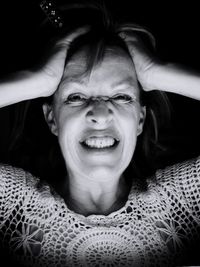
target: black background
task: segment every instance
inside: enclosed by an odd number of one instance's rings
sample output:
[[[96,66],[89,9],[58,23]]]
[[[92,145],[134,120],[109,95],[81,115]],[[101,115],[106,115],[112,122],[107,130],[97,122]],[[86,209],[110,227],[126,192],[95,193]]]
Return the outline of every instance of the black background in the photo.
[[[138,23],[142,24],[150,29],[156,38],[157,42],[157,53],[164,60],[183,64],[200,72],[200,21],[199,8],[195,2],[161,1],[159,3],[155,1],[138,1],[124,0],[120,2],[112,0],[106,0],[106,2],[116,16],[121,16]],[[28,68],[37,58],[39,53],[40,47],[43,43],[43,34],[40,30],[40,25],[44,18],[44,14],[40,9],[38,1],[29,0],[23,1],[16,1],[12,0],[0,4],[0,75],[4,75],[13,71]],[[161,141],[169,148],[160,159],[161,165],[167,165],[193,157],[200,154],[200,102],[173,94],[168,94],[172,104],[172,119],[170,129],[164,129],[161,133]],[[13,118],[18,104],[0,109],[0,160],[6,161],[8,152],[8,148],[13,136]],[[42,142],[39,137],[40,135],[40,129],[34,129],[38,138],[38,142]],[[26,127],[30,126],[31,122],[29,120]],[[32,117],[37,120],[37,115]]]

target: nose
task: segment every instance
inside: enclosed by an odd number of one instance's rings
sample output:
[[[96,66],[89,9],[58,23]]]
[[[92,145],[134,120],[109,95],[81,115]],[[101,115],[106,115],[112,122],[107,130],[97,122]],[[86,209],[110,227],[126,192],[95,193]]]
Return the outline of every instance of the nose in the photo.
[[[87,121],[90,123],[92,123],[99,126],[104,126],[110,123],[113,117],[113,112],[109,106],[109,102],[108,104],[107,101],[101,99],[100,101],[99,99],[94,101],[93,102],[90,106],[90,108],[87,113],[86,116]]]

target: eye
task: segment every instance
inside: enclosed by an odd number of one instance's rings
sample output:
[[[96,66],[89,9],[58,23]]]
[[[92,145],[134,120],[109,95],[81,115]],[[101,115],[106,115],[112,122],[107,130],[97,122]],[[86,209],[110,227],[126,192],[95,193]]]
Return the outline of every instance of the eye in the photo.
[[[134,100],[136,99],[131,96],[127,94],[116,94],[118,95],[114,95],[111,99],[112,101],[118,104],[123,104],[130,103],[134,101],[136,101]]]
[[[82,105],[86,103],[87,99],[87,98],[84,94],[78,93],[72,93],[74,94],[70,94],[67,98],[65,102],[67,104],[73,104],[79,106],[77,105]]]

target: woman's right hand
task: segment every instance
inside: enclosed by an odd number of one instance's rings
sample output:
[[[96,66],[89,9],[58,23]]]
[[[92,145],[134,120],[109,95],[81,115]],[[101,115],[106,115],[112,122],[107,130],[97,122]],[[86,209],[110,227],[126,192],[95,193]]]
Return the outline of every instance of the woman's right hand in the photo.
[[[45,62],[41,66],[34,70],[28,71],[21,71],[11,74],[5,78],[1,78],[0,83],[0,107],[6,106],[27,100],[33,99],[41,97],[47,97],[53,94],[56,90],[59,84],[63,74],[68,49],[72,41],[79,36],[84,34],[88,31],[88,27],[82,27],[69,34],[65,37],[56,42],[51,51],[49,56]]]
[[[47,97],[53,94],[56,90],[59,84],[62,77],[65,65],[66,56],[67,56],[68,49],[72,41],[81,35],[85,34],[88,30],[88,27],[81,27],[69,34],[65,37],[56,42],[51,51],[51,54],[46,61],[36,72],[34,76],[37,79],[39,79],[39,84],[42,85],[40,88],[39,96],[46,97]]]

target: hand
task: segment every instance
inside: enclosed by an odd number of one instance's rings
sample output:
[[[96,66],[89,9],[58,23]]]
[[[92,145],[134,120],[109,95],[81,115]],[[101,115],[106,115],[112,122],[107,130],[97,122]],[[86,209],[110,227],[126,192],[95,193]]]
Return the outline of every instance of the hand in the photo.
[[[53,48],[52,48],[50,57],[48,59],[38,71],[37,69],[37,75],[36,75],[40,80],[43,85],[40,92],[41,96],[46,97],[52,95],[56,90],[59,84],[62,77],[65,65],[65,61],[67,54],[68,49],[72,41],[81,35],[85,34],[88,30],[88,27],[81,27],[76,30],[72,33],[69,34],[65,37],[56,42],[56,43]]]
[[[153,54],[144,44],[137,34],[138,33],[132,32],[134,31],[129,29],[125,29],[119,33],[120,37],[124,40],[127,45],[130,54],[133,60],[135,67],[138,80],[145,91],[150,91],[156,89],[155,87],[155,83],[154,79],[155,73],[160,70],[159,69],[161,65],[161,63]]]

